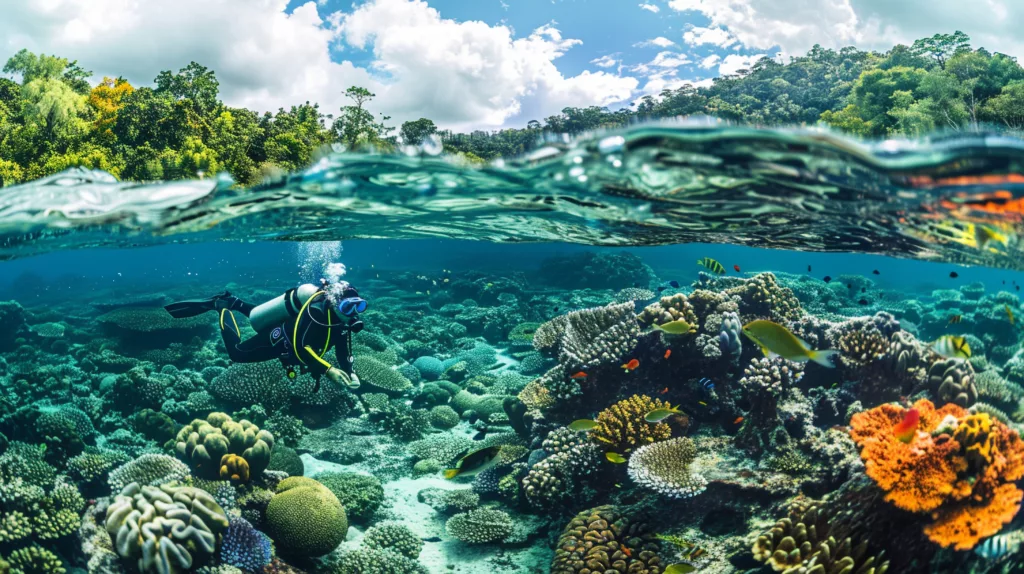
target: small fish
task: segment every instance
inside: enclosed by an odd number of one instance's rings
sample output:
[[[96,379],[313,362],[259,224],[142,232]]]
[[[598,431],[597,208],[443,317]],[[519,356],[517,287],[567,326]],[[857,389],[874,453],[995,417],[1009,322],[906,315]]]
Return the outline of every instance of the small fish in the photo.
[[[858,304],[864,306],[869,304],[869,303],[865,298],[864,300],[863,298],[858,301]]]
[[[737,273],[741,272],[741,269],[739,265],[734,265],[733,268]]]
[[[443,281],[445,283],[449,283],[450,281],[450,279],[448,278],[444,278]]]
[[[632,552],[628,547],[622,546],[620,548],[623,553],[624,554],[628,557],[632,557]]]
[[[679,414],[684,414],[676,407],[671,407],[667,408],[663,408],[655,409],[647,413],[644,418],[645,421],[651,423],[658,423],[671,416]]]
[[[733,422],[734,425],[738,425],[742,423],[744,421],[744,417],[742,416],[738,416]]]
[[[823,279],[823,281],[826,283],[828,283],[833,279],[829,276],[825,276]]]
[[[639,367],[639,362],[636,358],[632,358],[628,363],[622,365],[621,367],[628,372],[632,371]]]
[[[687,556],[691,559],[695,559],[698,558],[704,554],[705,554],[705,550],[702,548],[698,548],[693,551]]]
[[[430,292],[432,291],[428,290],[427,289],[426,293],[428,296],[432,293]]]
[[[1002,244],[1006,246],[1009,240],[1007,236],[997,232],[989,227],[982,225],[974,225],[974,235],[979,248],[984,249],[990,242],[994,241]]]
[[[853,289],[853,288],[852,284],[847,284],[847,288],[851,290]]]
[[[812,272],[812,266],[810,265],[807,266],[807,271],[808,273]]]
[[[499,445],[472,451],[460,458],[454,467],[445,470],[443,474],[446,479],[452,479],[458,476],[470,477],[495,466],[498,461],[498,453],[502,447]]]
[[[903,443],[908,444],[913,440],[919,425],[920,419],[920,413],[915,407],[907,410],[901,422],[893,427],[893,431],[897,438]]]
[[[433,285],[436,286],[438,284],[436,280],[432,280]]]
[[[586,372],[580,371],[570,376],[570,378],[575,380],[576,379],[586,378],[588,376]]]
[[[665,394],[670,390],[668,389],[670,388],[666,387],[660,391],[659,394]]]
[[[710,379],[705,377],[698,381],[703,387],[707,391],[714,391],[715,386],[713,381]]]
[[[710,271],[715,274],[720,275],[725,273],[725,268],[721,263],[714,259],[707,257],[699,260],[696,262]]]
[[[955,271],[951,271],[949,275],[950,278],[954,278],[954,279],[959,277],[958,273]]]
[[[572,422],[568,427],[571,430],[579,432],[583,432],[593,430],[599,426],[599,422],[589,419],[580,419]]]
[[[879,270],[876,269],[872,271],[872,274],[876,275],[880,275],[880,274]]]
[[[949,322],[948,320],[947,326],[950,325],[960,324],[962,320],[962,315],[957,314],[950,317]]]
[[[948,358],[958,358],[969,359],[971,356],[971,349],[965,338],[961,336],[950,335],[946,335],[941,337],[929,345],[929,348],[941,356]]]
[[[554,308],[554,312],[557,313],[560,311],[560,307],[555,306],[557,307]]]
[[[670,335],[679,335],[691,333],[696,331],[696,328],[684,320],[679,319],[671,322],[658,325],[658,324],[653,325],[654,328]]]
[[[838,351],[830,350],[813,350],[803,341],[798,338],[782,325],[766,320],[754,320],[743,326],[742,331],[744,335],[760,346],[766,357],[776,355],[795,362],[803,362],[812,361],[829,368],[835,368],[830,359]]]
[[[669,285],[673,288],[679,288],[680,286],[679,282],[676,280],[671,280],[670,282],[669,280]]]
[[[1005,311],[1008,317],[1009,321],[1011,325],[1015,325],[1015,319],[1014,314],[1010,306],[1008,305],[1004,305]]]
[[[671,349],[667,349],[664,354],[664,359],[669,359],[671,355]]]
[[[974,548],[974,553],[983,558],[991,560],[998,559],[1009,554],[1014,554],[1019,551],[1024,534],[1021,530],[1010,531],[1010,532],[989,537],[980,544]]]
[[[696,566],[686,563],[675,563],[668,566],[663,570],[663,574],[688,574],[696,571]]]
[[[627,462],[626,458],[619,454],[614,452],[609,452],[604,456],[608,461],[617,464],[621,464]]]
[[[702,406],[708,406],[706,402],[702,401],[699,401],[698,404]]]

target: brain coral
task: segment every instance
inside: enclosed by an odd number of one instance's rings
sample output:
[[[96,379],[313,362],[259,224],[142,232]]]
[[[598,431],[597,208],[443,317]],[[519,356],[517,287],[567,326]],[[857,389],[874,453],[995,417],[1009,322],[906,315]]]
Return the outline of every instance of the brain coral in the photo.
[[[344,540],[348,529],[348,522],[345,511],[337,497],[318,481],[304,477],[290,477],[281,482],[266,509],[266,528],[281,553],[305,557],[315,557],[330,553]]]
[[[669,403],[643,395],[635,395],[618,402],[601,412],[597,417],[598,427],[591,431],[590,436],[605,448],[622,453],[628,452],[640,446],[669,438],[671,434],[671,428],[665,422],[649,423],[644,420],[646,414],[658,408],[672,408]]]
[[[105,526],[120,557],[135,561],[139,571],[145,574],[174,574],[188,572],[213,557],[223,532],[230,526],[226,514],[207,492],[191,487],[154,486],[141,486],[136,482],[123,489],[107,510]]]
[[[567,525],[558,540],[550,572],[556,574],[660,574],[663,570],[658,543],[645,524],[630,517],[614,506],[601,506],[578,513]]]
[[[1015,431],[984,413],[972,415],[956,404],[948,404],[937,410],[930,401],[923,399],[913,404],[921,416],[917,431],[908,444],[899,440],[893,429],[906,416],[906,410],[899,406],[886,404],[855,415],[851,421],[851,436],[860,447],[867,474],[887,493],[884,499],[905,510],[930,513],[934,521],[925,528],[925,534],[936,543],[962,550],[973,548],[981,539],[996,533],[1015,516],[1024,493],[1013,484],[1024,476],[1024,445]]]
[[[205,420],[197,419],[180,430],[176,438],[175,450],[179,458],[188,463],[198,477],[214,480],[220,476],[221,460],[227,453],[241,456],[248,464],[251,476],[260,476],[269,464],[271,451],[274,444],[274,438],[272,434],[257,427],[247,420],[233,421],[229,415],[222,413],[212,413]]]

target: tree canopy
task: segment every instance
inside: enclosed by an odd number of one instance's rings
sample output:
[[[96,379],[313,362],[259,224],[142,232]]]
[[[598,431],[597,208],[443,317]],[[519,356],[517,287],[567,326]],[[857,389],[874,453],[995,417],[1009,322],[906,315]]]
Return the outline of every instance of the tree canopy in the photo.
[[[177,71],[161,71],[150,86],[133,86],[123,78],[105,78],[94,86],[89,83],[92,74],[67,58],[19,51],[1,69],[10,77],[0,79],[0,186],[25,181],[74,166],[104,169],[125,180],[190,178],[227,170],[242,185],[257,183],[269,173],[300,169],[311,162],[319,148],[336,143],[349,150],[395,151],[397,144],[418,145],[439,136],[445,152],[478,161],[521,154],[541,143],[545,133],[575,134],[657,118],[705,114],[757,126],[824,124],[853,135],[869,137],[915,136],[935,130],[975,130],[986,124],[1024,130],[1024,70],[1013,57],[972,47],[969,36],[959,31],[916,40],[911,46],[899,45],[882,54],[849,47],[834,51],[819,46],[784,63],[766,57],[733,75],[716,78],[710,86],[685,85],[641,98],[635,105],[616,110],[596,106],[564,108],[560,113],[528,122],[525,128],[459,133],[439,129],[429,117],[405,121],[396,132],[389,117],[374,108],[374,93],[355,85],[343,93],[350,102],[332,115],[309,102],[265,114],[225,105],[220,98],[220,85],[215,72],[194,61]]]

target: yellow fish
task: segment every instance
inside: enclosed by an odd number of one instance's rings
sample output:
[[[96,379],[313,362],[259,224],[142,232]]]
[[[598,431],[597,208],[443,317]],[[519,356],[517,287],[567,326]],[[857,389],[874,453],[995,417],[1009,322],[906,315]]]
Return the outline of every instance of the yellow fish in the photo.
[[[588,431],[595,429],[599,426],[598,422],[593,420],[587,419],[581,419],[572,422],[568,427],[571,430],[579,432]]]
[[[626,458],[619,454],[614,452],[609,452],[605,455],[607,460],[613,463],[619,464],[627,462]]]
[[[651,423],[657,423],[673,415],[682,414],[678,407],[671,407],[669,408],[663,408],[655,409],[647,413],[644,418],[645,421]]]
[[[685,563],[676,563],[670,565],[663,570],[663,574],[688,574],[696,571],[696,567],[693,565]]]
[[[990,242],[994,241],[1002,244],[1004,247],[1008,245],[1009,239],[1006,235],[998,232],[991,228],[984,225],[976,224],[974,226],[974,234],[976,242],[979,248],[985,248]]]
[[[941,337],[929,345],[929,348],[937,354],[946,358],[958,358],[969,359],[971,356],[971,350],[969,345],[964,337],[952,335],[947,335]]]
[[[710,271],[715,274],[720,275],[725,273],[725,268],[721,263],[714,259],[706,257],[697,261],[699,265],[703,266]]]
[[[658,324],[653,325],[654,328],[670,335],[679,335],[692,333],[696,331],[696,328],[684,320],[681,319],[658,325]]]
[[[755,320],[743,326],[742,331],[744,335],[760,346],[765,356],[779,356],[795,362],[803,362],[812,361],[829,368],[834,368],[834,364],[829,359],[838,352],[833,350],[812,350],[807,343],[799,339],[783,326],[768,320]]]
[[[1015,325],[1015,318],[1012,310],[1010,306],[1008,305],[1004,305],[1007,316],[1011,325]]]
[[[447,479],[452,479],[458,476],[470,477],[490,468],[496,466],[499,461],[498,456],[502,446],[498,445],[470,452],[458,460],[455,466],[444,471],[443,476]]]

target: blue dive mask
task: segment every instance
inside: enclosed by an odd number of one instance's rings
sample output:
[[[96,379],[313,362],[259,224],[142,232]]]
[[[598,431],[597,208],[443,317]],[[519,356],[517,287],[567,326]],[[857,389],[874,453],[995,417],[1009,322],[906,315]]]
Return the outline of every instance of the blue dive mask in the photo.
[[[350,297],[342,300],[337,307],[340,313],[350,317],[358,313],[361,313],[365,311],[367,307],[367,301],[359,297]]]

